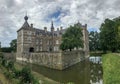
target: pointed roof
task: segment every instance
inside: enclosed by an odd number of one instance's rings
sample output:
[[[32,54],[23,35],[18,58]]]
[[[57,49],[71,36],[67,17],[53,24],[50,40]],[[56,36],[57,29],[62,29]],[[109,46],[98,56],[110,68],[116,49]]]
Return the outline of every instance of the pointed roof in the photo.
[[[76,24],[79,26],[82,26],[82,24],[78,21]]]
[[[22,27],[25,28],[26,28],[30,27],[27,21],[28,20],[28,16],[26,15],[24,18],[25,21]]]
[[[26,28],[30,27],[30,26],[27,21],[25,21],[22,27],[22,28]]]
[[[27,22],[28,18],[27,14],[24,18],[25,21],[21,28],[17,31],[17,32],[22,29],[26,29],[30,27],[29,23]]]
[[[51,29],[54,28],[53,23],[53,21],[51,21]]]

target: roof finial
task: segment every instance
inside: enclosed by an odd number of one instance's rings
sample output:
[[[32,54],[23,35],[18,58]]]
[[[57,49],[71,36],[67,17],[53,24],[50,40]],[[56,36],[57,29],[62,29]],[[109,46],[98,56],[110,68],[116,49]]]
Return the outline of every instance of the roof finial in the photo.
[[[53,23],[53,19],[51,22],[51,28],[54,28]]]
[[[26,14],[24,18],[26,22],[28,19],[27,12],[26,10]]]
[[[26,17],[27,15],[27,10],[26,12]]]

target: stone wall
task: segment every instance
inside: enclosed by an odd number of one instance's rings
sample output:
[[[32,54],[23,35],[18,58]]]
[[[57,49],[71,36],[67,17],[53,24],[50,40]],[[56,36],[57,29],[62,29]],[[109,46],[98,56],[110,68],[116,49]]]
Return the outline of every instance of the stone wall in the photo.
[[[6,58],[4,59],[15,61],[16,59],[16,53],[12,53],[14,52],[10,53],[3,53],[3,56]]]
[[[85,59],[85,55],[84,51],[74,51],[70,52],[63,52],[62,55],[62,59],[63,69],[64,69],[77,63]]]
[[[51,68],[55,69],[62,70],[79,62],[82,60],[84,60],[86,57],[84,51],[73,51],[69,52],[71,51],[67,51],[65,52],[47,52],[35,53],[31,53],[27,54],[27,53],[22,56],[22,58],[18,58],[17,56],[17,60],[19,60],[28,61],[28,62],[36,64],[45,66]]]

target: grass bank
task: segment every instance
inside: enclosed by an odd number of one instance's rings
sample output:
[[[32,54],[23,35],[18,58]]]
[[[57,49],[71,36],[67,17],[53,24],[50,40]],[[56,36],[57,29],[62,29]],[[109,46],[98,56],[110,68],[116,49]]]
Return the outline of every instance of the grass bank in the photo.
[[[0,67],[0,84],[8,84],[9,82],[9,80],[5,77],[1,68],[1,65]]]
[[[111,54],[107,54],[103,55],[102,61],[103,63],[103,80],[104,84],[120,84],[120,54],[114,53],[109,53]]]
[[[90,51],[89,55],[90,53],[90,56],[102,56],[104,53],[101,51]]]

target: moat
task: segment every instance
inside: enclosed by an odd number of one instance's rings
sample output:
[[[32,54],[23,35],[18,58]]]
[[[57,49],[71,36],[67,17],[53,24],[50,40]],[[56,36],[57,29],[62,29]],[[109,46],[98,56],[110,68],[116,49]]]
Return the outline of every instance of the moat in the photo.
[[[37,65],[31,65],[32,70],[46,77],[47,78],[63,84],[63,83],[65,84],[69,82],[73,83],[74,84],[103,84],[102,76],[103,74],[102,67],[101,56],[90,56],[92,57],[88,57],[90,58],[77,64],[66,69],[62,71],[51,69]]]

